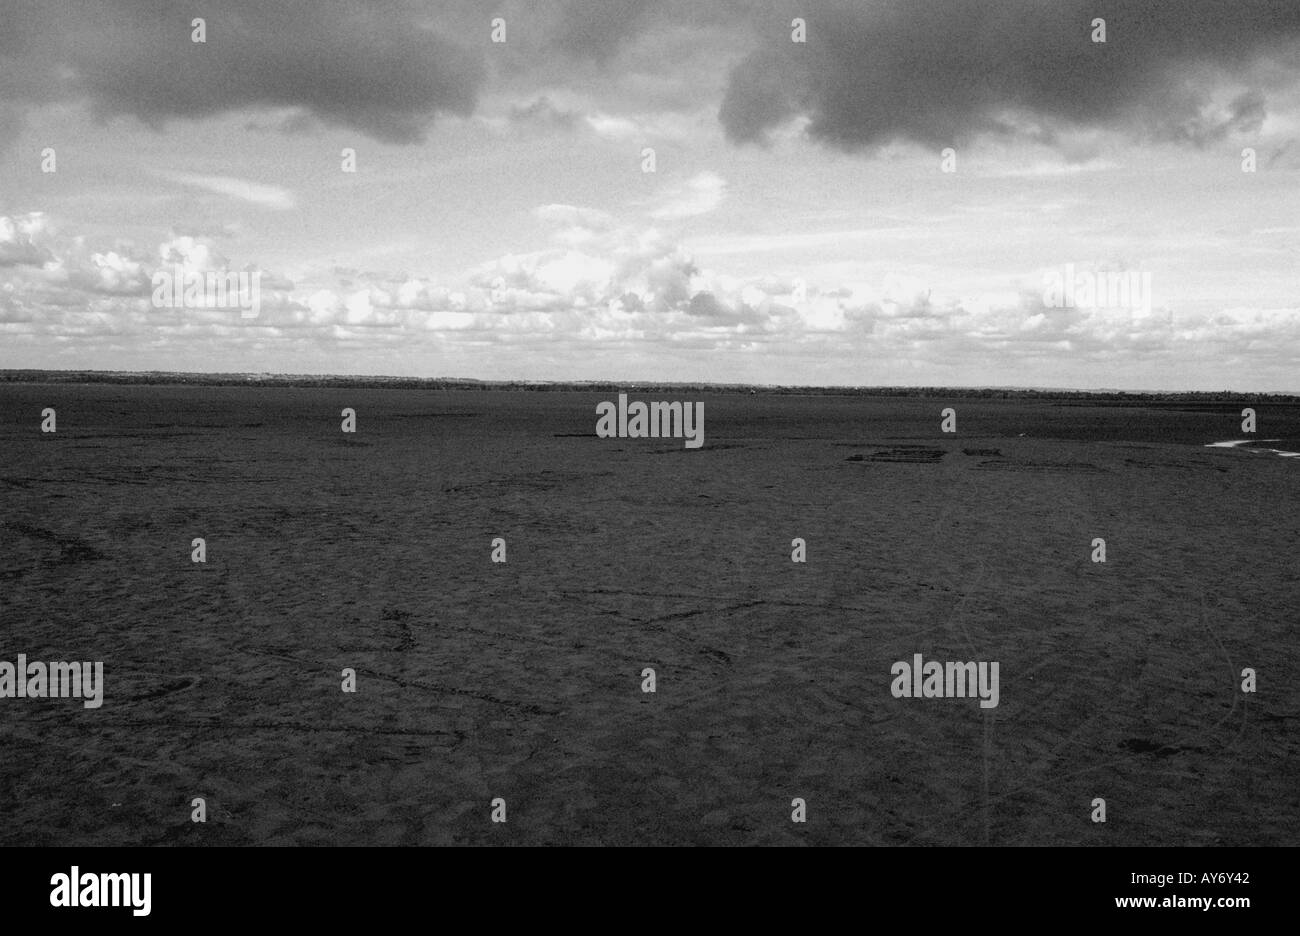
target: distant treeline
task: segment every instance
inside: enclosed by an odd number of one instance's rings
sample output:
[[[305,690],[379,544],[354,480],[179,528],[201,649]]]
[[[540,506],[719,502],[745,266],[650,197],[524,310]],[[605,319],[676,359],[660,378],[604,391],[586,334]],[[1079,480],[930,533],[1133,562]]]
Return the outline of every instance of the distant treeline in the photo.
[[[0,370],[0,383],[57,383],[80,384],[295,387],[306,388],[459,390],[505,391],[679,394],[683,392],[965,399],[1023,399],[1097,401],[1142,405],[1157,402],[1204,403],[1268,402],[1273,403],[1300,403],[1300,395],[1222,391],[1163,391],[1075,390],[1040,388],[770,386],[717,383],[674,383],[595,381],[581,382],[492,381],[463,378],[425,378],[365,376],[246,374],[198,374],[190,373],[25,370]]]

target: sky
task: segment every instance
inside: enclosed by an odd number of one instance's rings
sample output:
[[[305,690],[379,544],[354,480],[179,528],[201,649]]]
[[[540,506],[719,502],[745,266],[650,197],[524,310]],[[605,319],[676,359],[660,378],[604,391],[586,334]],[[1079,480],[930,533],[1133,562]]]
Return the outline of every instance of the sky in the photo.
[[[0,368],[316,373],[538,380],[709,381],[765,384],[991,386],[1300,392],[1300,4],[1292,0],[752,0],[536,0],[467,2],[0,0]],[[189,277],[213,271],[257,274],[256,314],[210,298],[162,303],[155,275]],[[1123,274],[1146,287],[1100,304],[1049,287]]]

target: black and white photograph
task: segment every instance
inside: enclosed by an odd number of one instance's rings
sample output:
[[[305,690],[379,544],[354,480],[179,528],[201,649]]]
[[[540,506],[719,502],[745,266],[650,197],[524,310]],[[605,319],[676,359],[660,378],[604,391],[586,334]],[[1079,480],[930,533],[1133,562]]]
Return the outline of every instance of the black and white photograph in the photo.
[[[1024,848],[1112,853],[1119,873],[1069,883],[1113,918],[1205,913],[1229,928],[1251,918],[1250,854],[1300,844],[1300,1],[1256,0],[0,0],[0,842],[6,862],[58,855],[18,901],[75,919],[147,917],[177,890],[91,855],[107,848],[156,873],[209,849],[219,868],[276,867],[275,846],[363,867],[355,847],[870,847],[898,854],[975,847],[978,862],[1042,862]],[[1123,849],[1168,849],[1169,861],[1122,863]]]

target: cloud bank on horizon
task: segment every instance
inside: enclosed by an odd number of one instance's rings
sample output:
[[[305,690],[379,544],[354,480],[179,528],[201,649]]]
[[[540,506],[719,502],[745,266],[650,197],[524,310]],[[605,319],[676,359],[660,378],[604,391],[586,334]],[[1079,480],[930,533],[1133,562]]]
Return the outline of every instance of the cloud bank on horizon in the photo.
[[[499,3],[215,2],[181,13],[160,2],[0,2],[0,366],[316,371],[539,378],[717,379],[780,383],[980,383],[1294,390],[1300,316],[1295,290],[1300,124],[1300,5],[1286,0],[1123,3],[1118,0],[917,0],[689,3],[676,0],[509,0]],[[259,271],[265,287],[256,319],[216,308],[160,309],[151,299],[155,272]],[[1053,304],[1043,292],[1044,275],[1068,268],[1087,279],[1130,270],[1151,273],[1155,305]],[[204,42],[194,42],[193,16],[204,17]]]

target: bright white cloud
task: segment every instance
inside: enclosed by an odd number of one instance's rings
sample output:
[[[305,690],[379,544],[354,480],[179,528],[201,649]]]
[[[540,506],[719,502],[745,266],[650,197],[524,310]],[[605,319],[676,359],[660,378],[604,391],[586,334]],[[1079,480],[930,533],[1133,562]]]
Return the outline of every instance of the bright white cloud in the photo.
[[[661,204],[651,212],[651,217],[657,220],[677,220],[707,214],[717,209],[722,202],[726,191],[727,183],[722,177],[711,171],[703,171],[693,177],[683,185],[673,187],[663,194]]]
[[[971,298],[948,298],[925,277],[900,269],[873,280],[802,283],[799,277],[769,273],[749,278],[701,266],[687,249],[660,231],[621,225],[608,215],[577,206],[548,205],[536,213],[558,233],[581,229],[589,234],[581,248],[561,246],[526,254],[508,254],[444,282],[424,277],[352,271],[331,281],[294,286],[270,276],[257,320],[245,322],[223,309],[187,309],[181,314],[149,307],[150,273],[177,263],[194,270],[229,269],[229,261],[202,238],[172,237],[150,253],[114,242],[92,249],[83,238],[60,239],[50,234],[43,218],[0,218],[0,245],[26,243],[24,229],[37,235],[46,263],[0,267],[0,323],[11,348],[53,334],[63,335],[61,347],[134,337],[160,349],[186,347],[197,341],[242,360],[251,344],[326,349],[388,348],[396,341],[449,357],[486,345],[525,345],[536,340],[581,359],[613,347],[638,349],[652,357],[712,349],[732,355],[805,355],[846,369],[854,361],[904,361],[941,368],[960,358],[1037,361],[1047,354],[1111,366],[1165,356],[1257,359],[1280,368],[1295,364],[1293,348],[1300,347],[1300,309],[1236,307],[1203,313],[1136,315],[1113,309],[1045,309],[1039,292],[1005,288]]]

